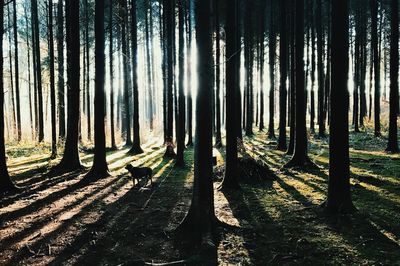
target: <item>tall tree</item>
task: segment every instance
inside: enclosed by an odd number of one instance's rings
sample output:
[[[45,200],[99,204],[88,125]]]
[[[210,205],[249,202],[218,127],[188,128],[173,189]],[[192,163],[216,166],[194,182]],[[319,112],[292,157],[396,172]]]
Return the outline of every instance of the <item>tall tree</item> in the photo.
[[[318,56],[317,60],[318,68],[318,116],[319,136],[324,137],[326,133],[325,122],[325,92],[324,79],[325,81],[324,72],[324,63],[323,58],[324,48],[324,31],[322,21],[322,0],[317,0],[317,13],[316,17],[317,35],[317,52]]]
[[[127,11],[127,5],[126,0],[120,0],[120,11],[119,18],[120,16],[121,36],[122,47],[123,69],[123,86],[124,108],[124,120],[123,124],[125,125],[126,131],[126,146],[130,146],[132,144],[131,133],[131,119],[130,110],[131,102],[130,98],[131,92],[130,94],[131,76],[130,69],[129,64],[130,66],[128,55],[129,51],[128,44],[128,38],[126,32],[128,20]]]
[[[113,47],[114,49],[113,26],[113,1],[109,0],[109,39],[110,44],[109,45],[109,59],[110,91],[110,126],[111,147],[114,151],[117,147],[115,137],[115,108],[114,104],[115,100],[114,91],[114,63],[113,65],[114,58],[113,54],[114,52]]]
[[[67,56],[67,96],[68,100],[67,131],[67,135],[63,157],[58,166],[56,166],[55,170],[64,171],[70,171],[81,170],[83,167],[80,161],[78,146],[79,125],[80,107],[80,58],[79,13],[79,1],[66,0],[66,34]]]
[[[63,140],[65,137],[65,127],[66,129],[65,120],[65,100],[64,77],[64,32],[63,1],[58,1],[57,8],[57,48],[58,70],[58,110],[59,132],[59,138]]]
[[[178,17],[179,23],[179,60],[178,58],[179,64],[179,88],[178,103],[179,105],[178,110],[179,114],[177,124],[178,129],[177,142],[177,155],[176,166],[183,166],[184,164],[185,135],[185,125],[186,115],[184,84],[184,50],[185,49],[184,44],[184,33],[185,35],[184,28],[184,0],[179,0],[178,4],[179,6],[179,19]]]
[[[227,6],[226,13],[226,22],[225,26],[226,40],[226,88],[226,168],[224,178],[221,184],[221,189],[238,188],[239,186],[237,179],[237,173],[238,157],[236,125],[237,114],[236,110],[237,106],[237,89],[238,91],[240,82],[238,73],[240,68],[239,63],[238,42],[237,43],[239,22],[238,20],[239,0],[234,0]]]
[[[396,0],[391,0],[391,28],[390,43],[391,47],[390,52],[390,103],[389,132],[389,136],[388,145],[386,151],[395,153],[399,152],[398,138],[397,134],[398,129],[397,124],[397,115],[399,115],[399,90],[398,86],[399,66],[398,64],[399,60],[399,43],[398,45],[399,36],[398,1]]]
[[[53,1],[49,0],[48,7],[48,36],[49,58],[50,62],[49,66],[50,70],[50,87],[51,109],[51,130],[52,134],[51,151],[51,158],[56,158],[57,154],[57,145],[56,112],[56,102],[55,79],[54,55],[54,45],[53,22]]]
[[[91,107],[90,78],[90,53],[89,32],[89,9],[88,0],[84,0],[85,8],[85,29],[84,34],[85,42],[84,46],[85,46],[84,58],[85,56],[85,66],[86,72],[85,70],[86,77],[83,78],[86,80],[84,90],[86,98],[86,106],[87,128],[87,137],[90,142],[92,140],[91,121]]]
[[[96,0],[95,5],[95,88],[94,111],[94,126],[95,130],[94,149],[95,153],[92,167],[86,176],[86,178],[95,179],[103,178],[109,176],[109,173],[106,158],[106,148],[105,125],[104,118],[105,120],[105,92],[104,88],[105,84],[105,31],[104,27],[105,5],[105,0]]]
[[[4,74],[3,67],[3,47],[4,25],[4,1],[0,1],[0,191],[2,192],[6,191],[15,190],[16,188],[9,175],[7,168],[6,158],[4,130],[5,126],[4,121],[5,116],[4,113],[4,79],[3,72]]]
[[[371,42],[373,54],[374,76],[374,87],[375,85],[374,92],[374,124],[375,136],[381,136],[380,113],[380,100],[381,96],[380,87],[380,56],[378,46],[378,29],[377,25],[378,17],[378,0],[370,0],[371,8]]]
[[[137,35],[137,5],[136,0],[131,0],[131,28],[132,56],[132,74],[133,80],[132,78],[133,86],[133,142],[132,147],[130,150],[130,154],[137,154],[144,153],[140,145],[140,137],[139,114],[139,100],[138,89],[137,62],[138,50],[137,45],[138,40]]]
[[[287,39],[286,16],[286,0],[280,0],[280,40],[279,44],[280,54],[279,60],[280,64],[280,88],[279,97],[280,95],[279,104],[279,133],[278,144],[277,148],[280,150],[287,150],[286,135],[286,111],[287,89],[286,85],[287,77]]]
[[[305,84],[304,61],[304,0],[296,0],[296,15],[295,19],[296,23],[295,30],[296,39],[295,40],[295,59],[296,77],[295,100],[296,115],[295,116],[295,147],[293,157],[286,165],[288,167],[302,167],[308,165],[313,165],[307,154],[308,146],[306,123],[306,95]]]
[[[349,148],[349,131],[348,124],[349,120],[348,116],[349,106],[348,75],[349,29],[348,0],[334,0],[332,3],[332,80],[331,103],[330,140],[330,162],[328,192],[328,197],[326,203],[326,208],[332,212],[348,212],[354,209],[351,199],[350,190],[350,171]]]
[[[269,43],[269,66],[270,80],[269,103],[269,118],[268,137],[275,140],[275,128],[274,130],[275,124],[275,87],[275,68],[276,38],[274,22],[274,11],[273,7],[274,5],[274,1],[270,0],[270,20]]]
[[[199,83],[198,92],[196,100],[196,110],[195,149],[194,154],[195,158],[194,175],[194,183],[192,200],[190,208],[186,216],[178,228],[178,232],[191,236],[197,243],[205,238],[209,239],[215,220],[213,189],[212,172],[212,110],[211,106],[212,100],[213,78],[212,34],[211,10],[212,6],[210,0],[197,0],[195,8],[196,16],[196,39],[198,50],[198,65],[197,70],[199,78]]]
[[[15,78],[15,86],[16,108],[16,113],[17,135],[17,141],[21,141],[22,136],[21,127],[21,102],[20,95],[19,74],[19,60],[18,41],[18,37],[17,8],[16,1],[14,0],[13,3],[13,19],[14,47],[14,56]]]
[[[153,48],[151,44],[151,39],[152,37],[150,33],[149,24],[149,17],[148,19],[149,15],[151,21],[152,13],[151,0],[146,0],[144,1],[145,5],[145,30],[146,52],[146,62],[147,76],[148,104],[148,115],[150,126],[150,130],[153,130],[154,119],[153,108],[153,100],[154,102],[153,96],[154,84],[152,78],[152,68],[154,67],[152,64],[152,60],[151,49]]]
[[[216,48],[216,63],[215,80],[216,86],[215,97],[216,95],[215,102],[215,109],[216,123],[215,127],[216,131],[216,135],[215,146],[218,147],[222,147],[221,124],[221,99],[220,101],[221,87],[220,78],[221,74],[221,70],[220,66],[221,62],[221,46],[220,48],[221,42],[220,30],[219,5],[219,0],[214,0],[215,20],[215,26],[216,42],[215,41]]]
[[[189,0],[185,2],[187,2],[187,20],[186,18],[187,24],[187,56],[187,80],[190,81],[192,76],[191,65],[191,57],[192,35],[192,15],[191,17],[192,12],[191,7],[192,7],[191,2],[193,1]],[[190,82],[187,86],[187,122],[187,129],[188,139],[187,146],[193,146],[193,109],[192,90]]]
[[[175,156],[172,143],[173,139],[173,119],[174,115],[173,108],[173,96],[174,74],[174,44],[175,10],[175,0],[164,0],[163,5],[164,9],[165,23],[166,27],[165,28],[164,38],[166,39],[166,47],[164,47],[166,56],[166,91],[165,91],[166,117],[167,145],[165,156],[168,157]]]
[[[37,112],[38,118],[38,141],[41,142],[44,140],[44,129],[43,98],[42,83],[41,64],[40,45],[39,30],[39,26],[38,9],[37,0],[31,0],[32,16],[32,23],[34,43],[34,69],[36,80],[36,84],[38,103],[38,114]]]

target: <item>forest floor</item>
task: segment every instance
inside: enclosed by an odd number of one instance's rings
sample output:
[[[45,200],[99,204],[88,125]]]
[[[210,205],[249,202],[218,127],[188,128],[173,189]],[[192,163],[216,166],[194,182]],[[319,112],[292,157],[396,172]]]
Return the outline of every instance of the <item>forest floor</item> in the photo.
[[[173,160],[162,159],[165,148],[159,143],[151,142],[143,146],[145,153],[135,156],[127,156],[127,149],[109,152],[107,159],[113,176],[88,184],[82,183],[83,173],[72,173],[61,176],[50,176],[47,172],[58,160],[50,161],[48,146],[35,147],[25,144],[11,146],[7,149],[9,169],[12,177],[23,190],[17,195],[4,195],[0,200],[0,265],[138,265],[155,262],[168,262],[188,259],[186,254],[174,246],[172,233],[184,216],[190,203],[193,181],[193,149],[186,149],[187,168],[175,168]],[[265,161],[276,176],[274,180],[243,183],[240,191],[223,193],[215,189],[215,205],[217,218],[233,227],[219,228],[215,247],[218,263],[222,265],[279,265],[283,264],[320,265],[328,264],[343,265],[400,265],[400,156],[383,152],[387,140],[374,138],[372,134],[351,134],[351,171],[352,197],[358,212],[352,215],[332,216],[325,214],[320,206],[326,197],[328,172],[328,148],[327,139],[312,139],[309,152],[312,160],[319,165],[321,169],[297,170],[286,170],[281,167],[291,158],[273,148],[276,143],[267,139],[265,133],[257,133],[252,139],[246,138],[244,144],[248,153]],[[123,167],[129,162],[153,168],[155,182],[151,188],[143,191],[136,189]],[[82,153],[82,161],[89,166],[93,154]],[[224,150],[215,150],[219,165],[223,164]],[[207,262],[216,264],[216,260]]]

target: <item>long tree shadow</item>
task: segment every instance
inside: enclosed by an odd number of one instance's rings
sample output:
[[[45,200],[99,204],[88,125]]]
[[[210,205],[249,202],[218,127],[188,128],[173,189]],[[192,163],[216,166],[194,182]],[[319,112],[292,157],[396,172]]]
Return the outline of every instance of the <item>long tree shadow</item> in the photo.
[[[40,250],[41,247],[47,243],[54,241],[58,237],[66,233],[72,234],[67,231],[74,227],[74,224],[82,220],[87,216],[97,212],[102,213],[104,210],[107,204],[104,203],[106,197],[115,196],[116,191],[120,191],[129,181],[129,179],[116,177],[111,181],[104,184],[90,194],[83,195],[83,197],[76,202],[74,202],[58,212],[59,214],[68,212],[81,202],[84,200],[89,201],[86,205],[73,212],[71,217],[64,221],[55,229],[34,243],[30,246],[31,250]],[[29,250],[23,249],[15,253],[15,260],[10,261],[10,264],[25,258],[29,258]],[[15,237],[20,238],[27,234],[27,232],[23,232]],[[36,222],[33,229],[40,227],[40,220],[37,224]],[[82,184],[82,182],[78,182],[78,184]],[[102,191],[107,190],[106,193]],[[159,167],[161,167],[160,163]]]
[[[69,246],[62,250],[52,263],[52,265],[56,265],[72,257],[73,264],[80,265],[120,264],[133,265],[142,265],[145,260],[165,260],[160,252],[166,252],[165,248],[171,247],[167,243],[171,241],[165,231],[169,224],[171,219],[171,215],[176,209],[176,207],[182,199],[182,194],[185,190],[184,187],[190,168],[183,169],[177,174],[175,169],[171,160],[164,159],[153,171],[157,173],[162,172],[158,177],[153,190],[141,193],[131,190],[125,194],[115,202],[106,207],[106,212],[93,224],[87,229],[82,232]],[[88,244],[87,238],[91,238],[95,241],[94,245]],[[97,233],[96,238],[91,237],[94,229]],[[148,257],[154,254],[154,257]]]

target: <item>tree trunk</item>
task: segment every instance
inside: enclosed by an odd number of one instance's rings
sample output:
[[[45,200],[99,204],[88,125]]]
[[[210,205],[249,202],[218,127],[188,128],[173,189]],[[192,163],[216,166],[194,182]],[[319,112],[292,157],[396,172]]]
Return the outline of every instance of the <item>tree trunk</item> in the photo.
[[[210,66],[213,64],[212,53],[212,34],[211,11],[211,5],[210,0],[196,1],[196,36],[198,51],[198,59],[199,87],[196,102],[196,135],[195,150],[194,185],[191,205],[189,211],[177,230],[184,236],[191,236],[191,240],[198,243],[206,237],[210,236],[214,226],[215,219],[213,189],[212,174],[212,110],[211,105],[212,101],[213,79],[213,68]]]
[[[15,190],[16,188],[9,175],[7,168],[6,158],[4,128],[5,128],[4,119],[4,93],[3,58],[3,46],[4,24],[4,1],[1,1],[0,4],[0,191],[4,192],[5,191]]]
[[[27,5],[24,5],[24,12],[26,27],[26,38],[27,52],[27,56],[28,80],[28,91],[29,111],[30,122],[31,130],[31,134],[33,140],[35,135],[34,132],[34,119],[33,115],[32,98],[31,74],[31,51],[29,39],[29,27],[28,16]]]
[[[110,120],[111,148],[116,151],[117,147],[115,137],[115,109],[114,104],[115,100],[114,91],[114,63],[113,65],[114,57],[114,52],[113,47],[114,43],[113,36],[113,1],[109,1],[109,42],[110,40],[109,49],[109,59],[110,91]]]
[[[295,107],[296,111],[295,122],[295,141],[294,154],[291,160],[285,165],[288,167],[303,167],[312,164],[307,154],[308,147],[306,123],[306,98],[304,66],[304,0],[296,0],[296,15],[295,22],[296,20],[295,31],[295,66],[296,70]]]
[[[279,112],[279,133],[278,144],[277,148],[280,150],[287,150],[286,135],[286,114],[287,110],[286,105],[287,101],[287,88],[286,84],[287,78],[287,38],[286,15],[286,0],[281,0],[280,3],[280,43],[279,41],[280,56],[279,60],[280,64],[280,77]]]
[[[96,0],[95,5],[95,83],[94,116],[94,138],[94,151],[95,151],[94,155],[93,166],[85,178],[92,179],[100,179],[109,176],[109,173],[106,158],[106,148],[105,125],[104,118],[105,120],[105,93],[104,89],[105,83],[105,32],[104,25],[105,7],[104,0]]]
[[[273,6],[274,2],[271,0],[270,13],[270,21],[269,44],[269,56],[270,80],[269,103],[269,119],[268,138],[275,139],[275,132],[274,127],[275,122],[274,118],[275,114],[274,109],[275,111],[275,62],[276,42],[276,38],[274,22],[273,10]]]
[[[166,36],[166,48],[165,46],[166,54],[166,64],[167,62],[166,71],[166,77],[167,81],[166,86],[166,104],[167,108],[166,111],[167,121],[166,125],[167,131],[167,147],[165,155],[167,157],[173,157],[175,154],[172,143],[173,141],[173,118],[174,114],[173,105],[173,95],[174,73],[174,65],[173,61],[174,57],[174,42],[175,12],[175,0],[164,0],[164,10],[166,25],[166,30],[164,35],[164,39]]]
[[[18,41],[18,37],[17,16],[17,12],[16,1],[13,1],[13,17],[14,27],[13,31],[14,35],[14,56],[15,78],[15,86],[16,108],[16,114],[17,134],[17,138],[18,142],[21,141],[22,136],[21,127],[21,106],[20,95],[19,74],[19,60]]]
[[[325,106],[325,102],[324,71],[323,53],[324,41],[322,19],[322,0],[317,0],[317,14],[316,18],[317,22],[317,35],[318,43],[317,41],[318,67],[318,115],[319,137],[325,137],[325,119],[324,114]]]
[[[57,8],[57,44],[58,66],[58,108],[59,130],[59,138],[64,141],[65,138],[65,100],[64,77],[64,32],[63,5],[63,1],[58,1]]]
[[[295,120],[296,112],[295,89],[296,82],[295,75],[295,18],[295,9],[293,5],[291,7],[290,31],[289,32],[291,40],[290,41],[290,83],[289,112],[290,136],[289,144],[287,152],[288,155],[293,155],[294,151],[295,141],[295,133],[296,125]]]
[[[380,59],[378,45],[378,31],[377,27],[378,11],[378,0],[370,0],[371,8],[371,41],[373,54],[374,74],[374,82],[375,86],[374,91],[374,129],[376,137],[381,136],[380,113]]]
[[[54,169],[65,172],[70,171],[82,170],[83,168],[80,161],[78,148],[79,126],[80,104],[80,89],[79,85],[80,77],[80,66],[79,17],[79,1],[66,0],[66,32],[67,54],[67,72],[68,104],[67,127],[67,135],[63,157],[59,165]]]
[[[53,1],[49,0],[49,7],[48,14],[49,18],[48,21],[49,25],[48,26],[48,31],[49,39],[48,41],[50,66],[50,87],[51,109],[51,128],[52,136],[51,149],[52,155],[51,153],[51,158],[56,158],[57,154],[57,145],[56,114],[56,100],[55,81],[55,77],[54,54],[54,45],[53,22]]]
[[[221,92],[220,83],[221,70],[220,66],[221,62],[220,34],[220,30],[219,7],[218,2],[219,4],[219,0],[214,0],[215,25],[216,43],[216,72],[215,76],[216,88],[215,108],[216,114],[215,112],[216,118],[216,135],[215,146],[219,148],[222,147],[221,124],[221,105],[220,96]]]
[[[153,67],[151,58],[152,58],[151,54],[151,50],[152,46],[151,45],[148,14],[150,11],[150,17],[152,16],[151,11],[151,5],[150,0],[146,0],[145,3],[146,7],[145,8],[145,30],[146,52],[146,64],[147,73],[148,103],[148,114],[150,130],[152,131],[154,122],[153,121],[154,117],[153,110],[153,91],[154,87],[152,77],[152,67]]]
[[[328,195],[326,203],[326,208],[331,212],[350,212],[355,210],[351,200],[350,189],[350,171],[349,148],[349,135],[348,120],[349,96],[347,84],[348,80],[348,61],[349,41],[348,37],[349,33],[348,0],[336,0],[332,2],[332,79],[331,104],[330,141],[330,167],[329,172]]]
[[[188,6],[187,9],[187,63],[187,80],[190,81],[192,77],[191,66],[191,58],[192,36],[192,25],[191,6],[191,2],[190,0],[186,2]],[[188,139],[187,146],[191,147],[193,144],[193,112],[192,93],[192,89],[191,84],[188,84],[187,91],[187,129]]]
[[[179,8],[179,26],[178,24],[179,30],[179,60],[178,58],[179,64],[179,85],[178,106],[179,104],[178,112],[179,110],[177,125],[178,129],[177,142],[177,154],[176,165],[181,167],[185,164],[184,160],[185,138],[185,113],[186,109],[185,105],[184,78],[184,44],[184,5],[183,0],[179,0],[178,4]]]
[[[133,142],[132,147],[130,150],[130,154],[139,154],[143,153],[140,142],[140,137],[139,116],[139,108],[138,81],[137,68],[138,46],[137,41],[138,43],[137,32],[137,17],[136,13],[137,11],[137,7],[136,0],[131,0],[131,32],[132,54],[132,60],[133,94]]]
[[[237,179],[238,166],[238,153],[237,144],[236,123],[237,115],[236,111],[237,99],[236,100],[237,95],[236,91],[239,89],[240,79],[237,73],[240,69],[239,62],[238,44],[237,42],[238,34],[237,29],[239,25],[238,16],[238,0],[234,0],[227,6],[226,13],[226,23],[225,27],[226,39],[226,115],[226,168],[224,177],[220,189],[238,188],[239,186]]]
[[[44,128],[43,105],[43,96],[42,87],[41,64],[40,49],[39,32],[38,11],[37,0],[32,0],[31,4],[32,6],[32,16],[33,34],[35,42],[34,43],[35,62],[34,63],[35,67],[34,68],[36,78],[37,86],[38,108],[38,141],[41,142],[44,140]]]
[[[398,0],[391,0],[391,26],[390,47],[391,45],[390,54],[390,104],[389,127],[389,136],[388,145],[386,151],[395,153],[399,153],[399,148],[397,136],[398,131],[397,122],[397,117],[399,109],[399,90],[398,86],[399,66],[398,64],[399,60],[399,46],[398,42],[399,38],[399,31],[398,24],[399,26],[398,11]]]

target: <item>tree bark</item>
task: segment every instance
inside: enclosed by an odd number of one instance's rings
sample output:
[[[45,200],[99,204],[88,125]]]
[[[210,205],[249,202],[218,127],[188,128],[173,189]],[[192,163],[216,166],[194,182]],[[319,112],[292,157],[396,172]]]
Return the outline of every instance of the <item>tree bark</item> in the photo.
[[[94,116],[94,139],[94,152],[95,150],[93,164],[91,169],[85,177],[89,179],[98,179],[110,176],[106,159],[106,148],[105,125],[104,118],[105,120],[105,93],[104,89],[105,83],[105,31],[104,27],[105,5],[104,0],[96,0],[95,5],[95,83]]]
[[[390,47],[391,45],[390,54],[390,103],[389,126],[389,136],[388,145],[386,150],[387,152],[398,153],[399,151],[398,139],[397,135],[398,131],[397,122],[397,118],[399,110],[399,90],[398,85],[399,67],[398,63],[399,61],[399,43],[398,45],[399,36],[398,1],[396,0],[391,0],[391,24]]]
[[[336,0],[332,2],[332,76],[331,109],[330,138],[330,167],[329,172],[328,195],[326,206],[327,210],[331,212],[350,212],[355,210],[351,200],[350,189],[350,171],[349,148],[349,133],[348,124],[349,96],[347,84],[348,80],[348,61],[349,41],[348,37],[349,33],[348,0]]]
[[[54,52],[54,44],[53,21],[53,1],[49,0],[49,7],[48,14],[49,18],[48,21],[49,25],[48,26],[48,31],[49,39],[48,41],[50,66],[50,87],[51,109],[51,128],[52,136],[51,149],[52,155],[51,153],[51,158],[56,158],[57,154],[57,131],[56,122],[57,124],[56,117],[56,102],[55,79],[55,75]]]
[[[59,137],[61,140],[65,140],[65,100],[64,77],[64,30],[63,7],[63,1],[58,1],[57,8],[57,40],[58,74],[58,105]]]

